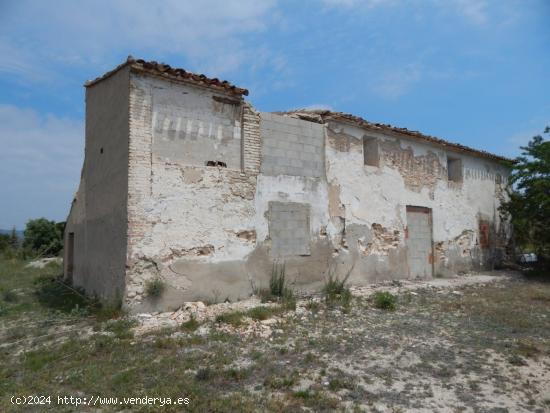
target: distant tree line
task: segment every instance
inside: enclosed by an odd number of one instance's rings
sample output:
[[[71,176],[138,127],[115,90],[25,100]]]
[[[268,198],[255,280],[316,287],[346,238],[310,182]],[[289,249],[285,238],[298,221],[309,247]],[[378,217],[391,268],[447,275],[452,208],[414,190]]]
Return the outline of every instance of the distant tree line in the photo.
[[[58,223],[42,218],[28,220],[24,232],[24,236],[22,241],[18,236],[14,227],[10,234],[0,234],[0,254],[8,258],[21,258],[25,259],[29,258],[46,257],[50,257],[59,255],[63,248],[63,235],[65,224],[64,222]]]

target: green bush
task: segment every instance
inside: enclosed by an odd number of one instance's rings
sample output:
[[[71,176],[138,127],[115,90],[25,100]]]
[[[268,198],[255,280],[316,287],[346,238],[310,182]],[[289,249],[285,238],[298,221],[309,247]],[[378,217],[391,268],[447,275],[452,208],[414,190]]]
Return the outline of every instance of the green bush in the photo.
[[[56,223],[43,218],[38,218],[27,222],[24,234],[23,248],[31,251],[36,254],[46,256],[57,256],[63,247],[63,239],[64,223]]]
[[[189,320],[181,324],[181,329],[185,331],[191,332],[196,330],[200,325],[199,321],[197,321],[194,315],[192,315]]]
[[[376,292],[373,296],[374,306],[377,308],[387,310],[395,310],[397,301],[397,297],[386,290],[382,292]]]
[[[2,298],[5,302],[16,302],[18,298],[17,294],[13,291],[11,290],[2,290],[1,294]]]
[[[280,314],[284,311],[284,307],[278,306],[257,306],[247,311],[246,315],[253,319],[260,320],[260,321],[268,319],[276,315]]]
[[[343,278],[340,279],[336,276],[333,270],[331,270],[326,278],[325,283],[323,287],[323,292],[325,296],[325,300],[328,305],[341,304],[347,312],[351,304],[351,299],[352,297],[350,289],[347,286],[347,281],[351,273],[351,269]]]
[[[39,302],[46,307],[63,312],[68,313],[78,310],[90,309],[90,307],[99,307],[97,302],[87,297],[81,288],[74,287],[60,276],[43,276],[35,280],[35,294]]]
[[[10,247],[10,236],[7,234],[0,234],[0,252],[2,252],[6,250]]]
[[[160,278],[157,277],[146,281],[145,286],[145,291],[148,297],[156,298],[160,297],[163,292],[165,288],[165,284],[164,283]]]
[[[286,286],[285,268],[284,264],[280,265],[274,264],[272,269],[272,273],[270,279],[270,292],[272,296],[282,298],[292,294],[291,290]]]
[[[221,323],[225,323],[230,324],[234,326],[238,326],[242,324],[244,315],[242,312],[238,311],[232,311],[234,312],[229,312],[221,314],[216,317],[216,322]]]
[[[114,334],[116,338],[123,339],[128,339],[133,338],[133,333],[132,328],[136,326],[137,322],[134,320],[126,318],[120,318],[122,319],[108,321],[105,327],[105,330]]]
[[[261,289],[258,293],[262,302],[274,301],[282,303],[285,309],[290,310],[295,310],[296,306],[296,301],[292,289],[288,286],[285,274],[285,268],[284,264],[274,264],[273,266],[269,284],[269,289]]]

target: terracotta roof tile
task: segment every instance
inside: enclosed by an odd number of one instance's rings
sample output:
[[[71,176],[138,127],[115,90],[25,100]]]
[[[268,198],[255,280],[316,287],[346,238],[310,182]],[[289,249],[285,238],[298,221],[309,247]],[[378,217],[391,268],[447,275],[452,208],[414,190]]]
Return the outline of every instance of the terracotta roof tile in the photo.
[[[127,60],[116,68],[93,80],[85,82],[85,86],[89,87],[114,74],[124,67],[129,66],[134,70],[162,76],[171,80],[190,82],[204,86],[222,90],[238,95],[248,95],[248,90],[231,84],[227,81],[216,78],[209,78],[203,74],[196,74],[185,70],[181,68],[173,68],[166,64],[153,61],[147,61],[140,59],[135,59],[130,55]]]
[[[508,158],[485,151],[472,148],[461,144],[450,142],[440,138],[424,134],[420,132],[407,129],[386,124],[370,122],[360,117],[350,114],[324,110],[305,110],[299,109],[286,112],[275,112],[280,114],[297,117],[302,119],[319,123],[326,123],[327,121],[334,120],[346,121],[371,130],[387,131],[396,133],[417,139],[426,142],[432,143],[443,146],[455,151],[464,152],[498,161],[515,162]]]

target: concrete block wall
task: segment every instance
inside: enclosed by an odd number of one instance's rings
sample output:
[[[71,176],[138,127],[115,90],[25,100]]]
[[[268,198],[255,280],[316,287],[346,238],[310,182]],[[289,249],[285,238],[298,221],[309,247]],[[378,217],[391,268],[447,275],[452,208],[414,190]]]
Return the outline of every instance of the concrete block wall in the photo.
[[[311,239],[310,232],[310,204],[291,202],[269,202],[269,203],[269,234],[271,241],[271,255],[276,258],[280,257],[306,255],[310,255],[310,243]]]
[[[288,175],[310,177],[324,177],[324,131],[322,125],[284,116],[268,113],[261,113],[262,159],[261,172],[266,175],[274,176],[281,175]]]

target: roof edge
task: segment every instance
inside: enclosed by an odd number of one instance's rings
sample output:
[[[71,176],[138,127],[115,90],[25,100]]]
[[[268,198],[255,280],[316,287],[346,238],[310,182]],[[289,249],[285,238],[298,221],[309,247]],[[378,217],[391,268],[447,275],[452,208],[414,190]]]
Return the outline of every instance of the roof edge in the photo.
[[[228,92],[234,95],[245,96],[249,93],[247,89],[238,87],[227,81],[216,78],[210,78],[202,74],[198,74],[187,71],[181,68],[173,68],[166,64],[153,61],[146,61],[142,59],[136,59],[129,55],[127,60],[113,69],[94,79],[85,82],[84,87],[88,88],[112,76],[125,67],[130,66],[132,70],[162,77],[170,80],[183,82],[214,89],[225,92]]]
[[[348,122],[347,123],[374,131],[389,132],[400,135],[404,135],[421,141],[430,143],[445,147],[453,151],[471,154],[476,156],[490,159],[501,162],[511,163],[515,163],[515,160],[506,157],[470,147],[457,143],[450,142],[446,140],[419,132],[387,124],[369,122],[361,117],[346,113],[323,110],[316,110],[298,109],[296,110],[281,112],[273,112],[278,114],[297,117],[304,120],[324,124],[331,120]]]

